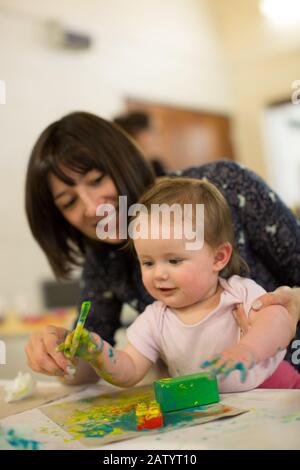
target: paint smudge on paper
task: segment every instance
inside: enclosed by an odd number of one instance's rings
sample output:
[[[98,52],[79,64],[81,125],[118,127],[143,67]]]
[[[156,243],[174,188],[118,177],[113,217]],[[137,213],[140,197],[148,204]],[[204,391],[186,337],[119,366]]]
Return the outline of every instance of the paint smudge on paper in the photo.
[[[286,424],[289,423],[296,421],[300,421],[300,413],[294,413],[289,415],[283,416],[281,417],[281,421]]]
[[[4,449],[25,450],[40,450],[43,444],[36,440],[28,438],[21,434],[21,432],[13,428],[9,429],[5,429],[1,428],[0,431],[0,448]]]
[[[60,426],[74,438],[79,440],[86,445],[102,445],[112,442],[136,437],[145,433],[162,432],[179,427],[192,425],[217,419],[221,417],[240,414],[245,411],[220,404],[208,405],[164,414],[164,427],[156,430],[137,430],[135,410],[136,404],[142,402],[149,404],[154,398],[153,386],[146,386],[106,394],[95,398],[80,400],[76,402],[53,405],[41,408],[42,412]]]

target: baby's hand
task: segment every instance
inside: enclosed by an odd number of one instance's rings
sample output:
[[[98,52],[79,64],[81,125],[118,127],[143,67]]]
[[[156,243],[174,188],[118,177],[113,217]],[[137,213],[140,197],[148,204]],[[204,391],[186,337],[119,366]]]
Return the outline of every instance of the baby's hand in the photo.
[[[201,363],[201,368],[207,369],[216,375],[222,375],[226,377],[232,372],[239,369],[240,373],[241,381],[244,382],[246,381],[247,375],[248,370],[252,368],[255,364],[252,352],[246,346],[241,344],[238,344],[233,347],[229,348],[225,350],[221,353],[212,357],[205,361]]]
[[[83,329],[81,334],[79,343],[77,347],[73,343],[74,334],[75,330],[68,334],[66,338],[64,343],[61,343],[58,347],[58,351],[63,352],[66,357],[69,358],[78,357],[85,360],[89,362],[93,361],[102,350],[103,346],[103,341],[100,336],[95,333],[90,332],[85,329]]]

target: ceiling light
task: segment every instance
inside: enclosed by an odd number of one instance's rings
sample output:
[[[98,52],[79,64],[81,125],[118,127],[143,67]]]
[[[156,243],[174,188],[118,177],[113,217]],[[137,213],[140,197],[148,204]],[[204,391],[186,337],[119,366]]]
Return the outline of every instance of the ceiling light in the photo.
[[[262,14],[268,19],[274,23],[278,25],[286,26],[295,25],[300,23],[300,0],[261,0],[260,5],[260,9]]]

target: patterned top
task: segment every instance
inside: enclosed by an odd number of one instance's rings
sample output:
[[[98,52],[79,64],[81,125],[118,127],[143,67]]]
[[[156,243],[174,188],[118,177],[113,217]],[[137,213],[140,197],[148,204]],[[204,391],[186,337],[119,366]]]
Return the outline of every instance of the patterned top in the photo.
[[[292,213],[259,176],[233,161],[217,161],[203,165],[170,173],[170,176],[183,176],[200,179],[206,179],[216,185],[226,198],[232,213],[236,243],[242,256],[250,268],[249,276],[269,292],[281,285],[300,286],[300,222],[296,220]],[[87,328],[96,332],[113,346],[115,330],[120,327],[120,316],[122,305],[126,303],[132,306],[140,313],[154,300],[146,291],[143,285],[138,261],[132,252],[126,252],[113,245],[97,242],[96,246],[88,251],[82,275],[81,301],[88,300],[92,301],[92,307],[86,323]],[[293,351],[290,347],[286,356],[290,360]],[[300,328],[296,337],[300,338]]]

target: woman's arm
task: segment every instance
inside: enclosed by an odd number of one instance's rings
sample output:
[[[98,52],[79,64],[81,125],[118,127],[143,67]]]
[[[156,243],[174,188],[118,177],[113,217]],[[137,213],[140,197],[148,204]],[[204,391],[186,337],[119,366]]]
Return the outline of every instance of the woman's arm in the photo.
[[[121,303],[113,294],[110,290],[110,277],[107,276],[105,263],[101,263],[101,259],[98,259],[91,250],[87,256],[82,278],[81,301],[88,300],[92,300],[92,308],[87,318],[86,325],[90,330],[97,332],[101,332],[103,338],[113,344],[115,331],[120,325],[120,319]],[[28,364],[34,371],[42,374],[60,377],[62,381],[71,385],[89,382],[94,382],[99,379],[93,368],[86,362],[82,361],[78,365],[75,376],[68,373],[71,363],[62,353],[57,351],[57,346],[63,342],[68,332],[67,330],[53,326],[49,326],[40,332],[31,335],[25,349],[27,356]]]
[[[296,332],[297,325],[300,320],[300,288],[291,288],[287,286],[281,286],[274,291],[269,293],[266,293],[259,297],[254,301],[252,305],[252,310],[259,311],[263,308],[272,305],[281,305],[286,308],[289,313],[291,317],[292,322],[294,326],[294,335]],[[247,333],[249,326],[249,320],[245,313],[242,305],[240,304],[233,312],[235,318],[243,334]]]
[[[295,331],[300,319],[300,288],[295,287],[291,288],[287,286],[281,286],[273,292],[264,294],[263,296],[259,297],[256,301],[252,306],[253,309],[258,311],[262,308],[270,305],[274,305],[278,304],[284,306],[288,311],[292,318]]]

